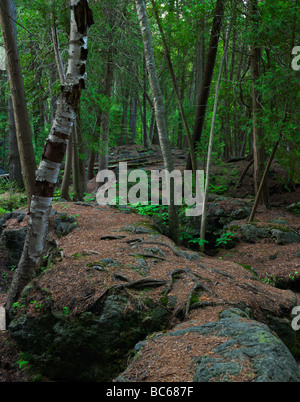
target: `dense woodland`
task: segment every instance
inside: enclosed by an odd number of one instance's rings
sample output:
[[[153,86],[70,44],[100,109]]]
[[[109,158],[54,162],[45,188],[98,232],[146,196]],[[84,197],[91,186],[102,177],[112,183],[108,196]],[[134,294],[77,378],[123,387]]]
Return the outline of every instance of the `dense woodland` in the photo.
[[[163,2],[157,0],[146,2],[152,35],[157,74],[159,79],[167,117],[169,137],[172,146],[188,147],[187,136],[178,104],[177,95],[182,106],[189,131],[193,135],[197,157],[206,157],[217,80],[223,54],[228,40],[228,50],[223,66],[215,128],[214,157],[221,158],[239,157],[253,153],[253,128],[258,130],[259,142],[266,160],[279,136],[284,133],[276,156],[289,171],[291,180],[299,180],[299,135],[297,124],[299,120],[297,72],[291,66],[293,58],[292,49],[299,44],[299,10],[297,1],[175,1]],[[86,86],[81,99],[77,123],[77,150],[79,161],[86,162],[88,179],[93,177],[92,167],[95,158],[105,153],[107,147],[118,145],[142,144],[146,147],[159,142],[153,110],[153,99],[149,86],[143,54],[143,46],[134,1],[90,1],[95,22],[89,36]],[[55,115],[56,101],[60,88],[60,82],[53,44],[54,36],[65,68],[68,58],[69,26],[69,9],[67,1],[23,1],[16,1],[17,11],[17,38],[31,128],[34,153],[37,165],[41,158],[43,147]],[[1,70],[1,95],[0,166],[8,172],[17,152],[10,144],[14,129],[9,101],[10,93],[7,71]],[[198,101],[204,80],[207,85],[207,105],[203,128],[199,120]],[[21,182],[19,172],[16,168],[12,179]],[[254,52],[256,57],[251,65],[251,56]],[[168,60],[173,64],[171,75]],[[210,42],[214,34],[215,43]]]
[[[116,146],[142,145],[147,150],[153,145],[161,146],[165,168],[170,171],[174,170],[171,148],[188,148],[186,168],[195,171],[199,166],[206,169],[206,196],[211,189],[209,179],[211,164],[247,157],[254,168],[254,185],[257,201],[269,208],[268,170],[275,155],[279,163],[289,174],[285,185],[288,192],[300,180],[299,89],[297,47],[300,43],[298,1],[218,0],[214,1],[174,0],[166,2],[158,0],[125,0],[81,1],[5,0],[1,6],[1,45],[5,48],[7,69],[1,69],[0,168],[9,174],[9,183],[1,182],[3,190],[23,191],[33,218],[39,220],[37,236],[41,241],[46,237],[47,219],[53,195],[69,200],[83,200],[87,192],[87,181],[95,177],[98,171],[107,168],[110,149]],[[37,244],[33,252],[31,244],[22,264],[32,270],[43,254],[41,244]],[[178,215],[172,199],[169,211],[169,232],[171,239],[178,240]],[[202,220],[201,239],[205,239],[205,212]],[[41,219],[35,214],[42,209],[46,215]],[[28,233],[27,246],[33,242]],[[73,17],[70,23],[70,4]]]
[[[291,318],[300,311],[300,223],[300,140],[299,121],[300,25],[299,0],[0,0],[0,381],[149,381],[291,381],[300,381],[300,336],[298,318]],[[158,204],[123,203],[124,196],[117,185],[116,206],[101,205],[96,194],[103,183],[96,179],[99,172],[113,170],[118,180],[136,168],[148,177],[156,170],[192,172],[190,201],[196,200],[199,171],[204,172],[203,209],[197,217],[186,215],[187,202],[171,179],[169,203],[162,205],[163,195],[154,194]],[[125,175],[119,161],[129,161]],[[145,193],[152,196],[152,189],[148,182]]]

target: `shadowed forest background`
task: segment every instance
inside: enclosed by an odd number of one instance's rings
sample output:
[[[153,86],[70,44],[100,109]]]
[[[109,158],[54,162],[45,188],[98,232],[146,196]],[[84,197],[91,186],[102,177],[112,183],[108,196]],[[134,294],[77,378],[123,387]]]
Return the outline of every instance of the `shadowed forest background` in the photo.
[[[276,153],[276,158],[289,174],[289,180],[284,184],[291,189],[294,183],[299,181],[299,132],[297,124],[299,120],[298,94],[299,88],[298,74],[291,66],[293,56],[292,49],[299,44],[298,1],[264,1],[258,3],[258,11],[253,11],[250,1],[224,2],[219,18],[220,22],[215,60],[210,45],[216,1],[176,1],[160,2],[147,2],[147,10],[151,28],[156,66],[164,102],[170,141],[173,147],[188,148],[188,141],[176,95],[178,93],[190,134],[194,136],[194,145],[201,167],[205,166],[217,80],[229,26],[232,21],[228,52],[224,62],[221,81],[212,155],[214,162],[253,155],[253,128],[257,129],[258,143],[262,153],[263,164],[258,168],[262,171],[274,145],[282,131],[283,135]],[[73,146],[74,154],[74,163],[71,175],[71,196],[81,200],[86,191],[84,173],[88,181],[95,176],[95,162],[104,158],[110,147],[122,145],[141,144],[146,148],[159,143],[156,122],[143,53],[143,44],[133,1],[92,1],[95,23],[90,33],[86,87],[83,93],[77,120],[77,131]],[[66,67],[68,56],[69,13],[67,1],[25,1],[17,1],[17,33],[27,104],[29,112],[35,158],[38,165],[55,114],[56,102],[60,89],[59,75],[53,48],[53,38],[57,34],[62,63]],[[18,186],[22,184],[14,133],[13,116],[9,100],[9,88],[7,71],[1,70],[0,166]],[[168,58],[171,59],[176,85],[176,90],[169,69]],[[251,67],[251,52],[256,52],[255,65]],[[202,85],[205,79],[208,94],[203,94]],[[68,186],[62,189],[64,197],[68,199]],[[202,109],[197,106],[201,95]],[[203,124],[198,124],[202,114]]]

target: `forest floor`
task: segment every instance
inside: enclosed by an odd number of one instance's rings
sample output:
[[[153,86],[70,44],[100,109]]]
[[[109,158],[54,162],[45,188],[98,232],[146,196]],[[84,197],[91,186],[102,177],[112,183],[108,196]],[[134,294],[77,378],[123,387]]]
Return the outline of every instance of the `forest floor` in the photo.
[[[125,242],[122,237],[124,225],[133,225],[148,221],[148,218],[133,213],[127,214],[113,207],[99,207],[94,203],[91,207],[70,202],[55,202],[53,208],[59,212],[65,212],[69,215],[75,216],[79,227],[68,235],[57,240],[59,244],[59,248],[63,249],[63,260],[60,264],[60,277],[51,279],[61,284],[55,284],[61,304],[65,306],[70,295],[67,283],[72,283],[72,268],[80,269],[80,259],[72,258],[76,254],[85,252],[88,260],[94,261],[100,253],[102,258],[115,258],[116,254],[125,267],[132,262],[132,245],[131,240],[137,240],[134,233],[128,240],[128,232]],[[268,279],[264,284],[269,287],[268,293],[274,291],[274,300],[280,290],[272,286],[272,278],[280,276],[287,278],[300,271],[300,244],[279,245],[266,239],[262,239],[259,243],[250,243],[240,240],[231,250],[221,249],[218,254],[212,257],[205,256],[205,266],[214,267],[217,261],[222,260],[222,270],[230,273],[232,269],[231,262],[245,265],[254,269],[260,277]],[[285,178],[285,172],[275,165],[271,173],[270,187],[272,208],[268,210],[259,206],[256,217],[261,225],[275,219],[285,220],[296,232],[300,234],[300,217],[290,212],[286,207],[294,202],[300,202],[300,187],[295,186],[291,191],[287,192],[284,187]],[[0,382],[9,382],[50,381],[46,378],[40,377],[30,365],[7,331],[0,331]],[[0,245],[0,306],[5,304],[6,292],[13,275],[6,252]],[[223,195],[227,197],[247,198],[253,194],[251,168],[241,187],[237,189],[232,184]],[[181,371],[178,357],[179,350],[175,349],[176,345],[170,345],[170,351],[165,344],[162,359],[167,359],[169,366],[172,360],[176,361],[177,370],[181,375],[181,381],[191,381],[190,374],[184,371],[184,364]],[[228,168],[230,172],[235,168],[238,178],[249,161],[241,160],[225,165],[214,167],[214,174],[218,178],[218,172]],[[210,321],[216,318],[220,309],[207,308],[201,310],[203,320]],[[162,261],[162,266],[168,266],[168,259],[177,261],[180,267],[180,257],[175,256],[168,247],[162,247],[167,256],[166,261]],[[184,168],[184,152],[178,149],[175,153],[177,167]],[[7,223],[10,228],[18,228],[26,223],[26,219],[20,224],[16,219],[12,219]],[[163,374],[163,370],[151,376],[150,381],[159,381]],[[112,230],[118,241],[107,241],[107,235],[112,236]],[[155,164],[148,158],[149,165],[144,165],[145,168],[152,168]],[[78,284],[79,292],[84,292],[84,282]],[[155,154],[153,161],[157,160],[156,166],[161,166],[161,162]],[[68,281],[64,282],[66,268],[68,272]],[[246,381],[246,373],[245,377],[234,379],[238,381]],[[185,294],[189,290],[182,288],[179,293]],[[226,296],[226,300],[233,298],[231,294]],[[151,278],[155,277],[155,271],[151,272]],[[77,305],[77,311],[85,307]],[[143,166],[143,161],[133,163],[141,163],[138,167]],[[134,148],[129,156],[134,155]],[[247,270],[244,276],[247,280]],[[158,279],[160,274],[157,270]],[[229,287],[228,292],[233,290]],[[199,313],[195,310],[194,315]],[[128,157],[125,152],[123,156]]]

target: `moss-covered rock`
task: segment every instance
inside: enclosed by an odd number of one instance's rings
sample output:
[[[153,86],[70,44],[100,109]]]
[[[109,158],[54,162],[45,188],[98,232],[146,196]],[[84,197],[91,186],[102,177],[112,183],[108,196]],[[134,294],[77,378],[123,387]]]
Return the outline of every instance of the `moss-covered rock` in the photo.
[[[117,381],[139,381],[146,376],[142,367],[147,368],[151,360],[151,369],[158,377],[161,366],[160,356],[155,348],[157,343],[169,344],[172,351],[173,339],[179,344],[185,344],[185,342],[190,345],[188,350],[192,350],[191,360],[186,360],[186,370],[191,371],[193,382],[223,382],[238,381],[241,377],[244,381],[261,382],[300,382],[300,373],[296,361],[287,347],[274,333],[269,327],[250,318],[248,312],[235,308],[231,308],[220,313],[219,320],[198,325],[194,322],[186,322],[165,333],[158,334],[151,339],[138,343],[135,348],[137,354],[129,366],[121,375],[116,378]],[[174,372],[174,366],[163,367],[164,376]],[[132,373],[138,373],[138,377],[133,378]],[[203,347],[203,344],[212,345],[217,345]],[[192,346],[187,342],[193,342]],[[147,350],[145,356],[143,350]],[[154,352],[151,353],[151,346]],[[143,365],[138,364],[142,361]]]
[[[9,326],[10,333],[24,351],[31,355],[31,360],[41,371],[46,376],[53,379],[79,381],[109,381],[126,366],[125,356],[134,345],[148,334],[165,328],[170,314],[169,310],[163,305],[154,303],[149,299],[145,299],[140,304],[138,309],[127,309],[128,297],[120,292],[109,294],[102,305],[93,306],[92,311],[87,311],[80,314],[70,316],[64,312],[56,310],[53,305],[44,306],[35,314],[30,314],[27,308],[19,309],[18,313]]]
[[[259,241],[265,238],[270,238],[274,240],[278,244],[283,245],[295,243],[300,243],[300,236],[287,226],[281,226],[277,224],[271,224],[265,227],[261,227],[254,224],[246,224],[241,226],[240,230],[242,239],[250,243],[254,243]]]

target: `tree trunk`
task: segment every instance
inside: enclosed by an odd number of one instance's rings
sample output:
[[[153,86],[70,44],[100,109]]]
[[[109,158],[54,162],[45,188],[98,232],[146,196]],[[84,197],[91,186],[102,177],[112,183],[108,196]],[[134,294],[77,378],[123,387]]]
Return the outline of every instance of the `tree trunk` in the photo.
[[[210,41],[206,63],[205,73],[204,74],[200,96],[197,98],[198,102],[196,112],[196,116],[194,129],[193,134],[193,145],[195,149],[197,144],[201,139],[202,131],[204,123],[206,113],[207,103],[211,85],[215,63],[218,47],[219,38],[221,30],[224,11],[224,0],[217,0],[215,9]],[[191,170],[192,166],[191,159],[188,155],[187,170]]]
[[[147,138],[147,116],[146,97],[146,83],[147,75],[146,60],[144,55],[143,62],[143,140],[144,148],[147,148],[148,143]]]
[[[14,112],[16,130],[18,146],[26,192],[27,198],[28,210],[30,206],[31,197],[34,192],[35,174],[36,166],[33,148],[30,122],[26,102],[24,86],[19,55],[17,44],[15,20],[12,16],[14,8],[14,3],[10,0],[2,0],[0,10],[0,22],[7,60],[7,66],[10,84],[11,94]]]
[[[168,172],[172,172],[174,169],[174,165],[169,138],[168,134],[167,123],[163,99],[156,69],[150,27],[144,0],[135,0],[136,7],[143,40],[145,57],[151,91],[153,96],[155,113],[159,139],[165,168]],[[176,206],[174,204],[174,189],[173,180],[171,180],[170,185],[169,225],[169,234],[173,241],[178,242],[178,234],[179,220]]]
[[[73,151],[72,152],[72,166],[73,178],[73,182],[74,200],[78,201],[83,199],[83,194],[81,194],[80,183],[80,171],[79,167],[78,146],[78,139],[77,132],[78,132],[77,125],[77,121],[76,121],[73,126],[72,139],[73,139],[72,144]]]
[[[121,130],[121,134],[117,140],[117,145],[119,146],[123,145],[127,145],[129,140],[128,137],[128,114],[129,94],[129,90],[126,88],[124,91],[122,98],[122,113]]]
[[[59,78],[61,85],[65,80],[65,75],[63,63],[60,50],[60,46],[58,36],[56,24],[56,22],[53,15],[52,17],[53,19],[51,31],[53,44],[54,51]]]
[[[200,240],[205,240],[206,223],[207,217],[207,211],[208,197],[209,187],[210,173],[212,150],[213,146],[214,130],[217,111],[219,92],[220,87],[223,68],[227,55],[229,45],[230,35],[234,18],[232,17],[229,28],[228,29],[226,42],[218,77],[216,88],[214,106],[210,132],[208,152],[207,161],[206,173],[205,188],[203,204],[203,211],[201,219],[200,236]],[[205,250],[204,249],[204,242],[200,246],[201,251]]]
[[[69,139],[66,152],[66,157],[64,169],[64,173],[61,188],[61,198],[70,201],[69,188],[71,180],[72,165],[73,155],[73,131]]]
[[[252,44],[251,49],[251,66],[252,88],[252,102],[253,124],[253,146],[254,168],[254,188],[256,196],[261,182],[264,169],[265,150],[263,141],[264,139],[263,131],[261,125],[258,120],[262,112],[262,101],[260,92],[257,88],[257,82],[261,74],[261,49]],[[264,181],[259,200],[262,203],[268,208],[270,204],[269,200],[268,181],[266,176]],[[250,14],[254,23],[258,12],[258,0],[252,0],[250,7]],[[255,30],[255,24],[251,26]]]
[[[8,99],[8,110],[9,132],[9,176],[10,182],[15,182],[20,189],[24,189],[24,185],[22,175],[21,165],[17,141],[15,124],[13,106],[11,96]]]
[[[129,133],[130,137],[128,143],[129,144],[135,144],[136,140],[136,123],[137,111],[136,98],[135,96],[131,96],[130,101],[130,105],[129,124]]]
[[[102,110],[100,124],[101,129],[100,134],[100,147],[99,164],[98,169],[99,171],[108,169],[108,141],[109,137],[110,115],[109,107],[107,110]],[[106,68],[104,80],[104,87],[103,94],[110,100],[112,90],[113,80],[113,75],[114,71],[113,70],[114,65],[113,62],[113,51],[111,44],[107,52]],[[112,42],[112,38],[110,36],[110,42]],[[101,185],[101,183],[98,184]]]
[[[273,148],[272,152],[264,172],[255,198],[253,206],[251,212],[248,222],[249,223],[253,222],[257,207],[259,203],[259,199],[262,193],[263,188],[271,165],[275,155],[277,149],[282,137],[282,132],[281,132],[278,139],[274,145]]]
[[[172,62],[170,52],[165,36],[156,5],[155,0],[151,0],[153,7],[156,19],[159,29],[161,33],[163,43],[166,57],[170,73],[172,82],[180,113],[185,131],[187,139],[189,146],[191,164],[194,176],[196,179],[196,170],[197,170],[195,153],[194,146],[186,117],[182,104],[180,94],[178,87]]]
[[[197,24],[198,26],[198,33],[196,47],[195,70],[195,92],[197,98],[200,95],[202,82],[203,82],[203,78],[205,69],[205,39],[204,22],[204,18],[200,20],[199,20]],[[198,103],[196,99],[196,104],[199,104]]]
[[[83,195],[83,197],[87,190],[86,159],[86,150],[82,133],[82,125],[81,118],[80,109],[78,110],[77,119],[77,136],[79,147],[79,161],[80,183],[80,191]]]
[[[72,165],[73,155],[73,130],[72,132],[67,145],[66,156],[63,178],[61,188],[61,198],[70,201],[69,187],[71,180]],[[52,12],[52,26],[51,30],[53,46],[56,63],[60,84],[63,85],[65,81],[65,73],[62,59],[60,49],[60,47],[57,30],[55,18],[54,14]],[[51,0],[51,5],[53,1]]]
[[[61,89],[61,93],[57,103],[56,115],[48,138],[46,142],[39,167],[36,173],[35,190],[31,203],[30,218],[28,223],[26,236],[22,255],[11,284],[6,305],[6,309],[9,314],[13,302],[17,300],[25,286],[35,275],[46,250],[49,220],[54,189],[58,176],[60,168],[74,124],[82,90],[84,89],[85,79],[85,68],[87,56],[87,47],[88,29],[93,23],[93,17],[87,0],[70,0],[71,20],[68,69],[65,82]]]

